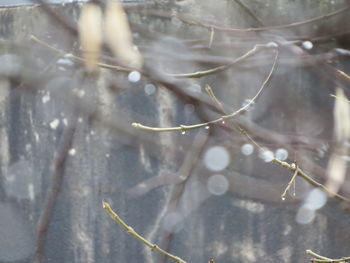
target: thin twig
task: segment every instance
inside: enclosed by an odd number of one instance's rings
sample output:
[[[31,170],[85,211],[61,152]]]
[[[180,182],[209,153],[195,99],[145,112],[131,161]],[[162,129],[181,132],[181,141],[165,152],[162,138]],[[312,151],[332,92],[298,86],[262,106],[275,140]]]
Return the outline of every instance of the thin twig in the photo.
[[[279,29],[286,29],[304,25],[317,22],[343,13],[349,10],[350,6],[347,6],[343,8],[314,18],[288,24],[272,26],[259,27],[253,28],[235,28],[224,26],[217,25],[207,22],[199,20],[193,17],[166,12],[162,12],[158,10],[146,10],[146,14],[160,17],[169,18],[175,17],[188,24],[208,28],[208,29],[213,28],[218,31],[228,32],[235,33],[256,32],[261,31]]]
[[[31,0],[31,2],[39,4],[41,9],[50,17],[63,27],[68,32],[74,37],[76,37],[78,34],[78,30],[75,24],[72,23],[68,18],[68,17],[61,12],[59,13],[55,12],[48,3],[44,0]]]
[[[37,226],[37,233],[36,250],[34,256],[33,262],[37,263],[42,262],[44,255],[49,226],[51,222],[52,217],[56,204],[57,198],[60,192],[62,187],[64,174],[65,164],[68,157],[68,152],[71,147],[76,129],[77,121],[77,115],[75,111],[73,117],[69,123],[64,132],[55,157],[53,161],[52,172],[52,180],[48,197],[45,204],[39,219]]]
[[[186,262],[177,256],[176,256],[165,251],[149,241],[136,232],[133,228],[127,225],[119,216],[116,212],[114,212],[108,203],[103,201],[102,203],[103,207],[106,211],[120,226],[126,230],[128,234],[129,234],[144,244],[152,249],[152,251],[156,251],[173,260],[179,263],[186,263]]]
[[[208,48],[211,48],[213,43],[215,32],[215,31],[212,27],[210,30],[210,36],[208,46]]]
[[[45,42],[37,38],[36,36],[32,35],[28,38],[31,40],[54,51],[62,55],[66,55],[68,52],[62,50],[52,46]],[[129,72],[134,70],[134,69],[122,67],[104,63],[97,63],[97,64],[99,67],[108,69],[113,70],[125,72]],[[86,60],[84,58],[71,54],[69,58],[73,59],[80,62],[84,62],[84,64]]]
[[[192,125],[181,125],[177,127],[173,127],[163,128],[146,126],[139,123],[132,123],[132,126],[139,129],[155,132],[170,132],[176,131],[185,132],[186,130],[190,130],[208,126],[218,123],[226,122],[225,120],[233,118],[248,111],[251,106],[258,100],[264,90],[268,85],[276,69],[278,59],[279,55],[279,51],[276,49],[276,53],[272,67],[267,77],[263,83],[261,87],[255,96],[245,105],[239,109],[235,111],[230,114],[224,115],[217,119],[203,123],[196,124]]]
[[[306,250],[306,253],[309,255],[313,256],[315,258],[310,259],[311,262],[326,263],[337,263],[348,262],[350,261],[350,257],[345,257],[338,259],[333,259],[326,257],[320,255],[316,253],[311,250]]]
[[[286,195],[288,191],[294,182],[295,185],[296,176],[297,177],[299,173],[299,169],[297,165],[296,168],[292,177],[284,191],[281,196],[282,200],[285,200],[286,196]]]
[[[259,25],[259,26],[263,26],[263,22],[255,15],[249,7],[240,0],[234,0],[237,4],[243,8],[245,12],[251,16]]]
[[[294,173],[292,178],[288,184],[287,187],[282,195],[282,200],[284,200],[286,193],[297,176],[301,177],[311,185],[315,187],[319,188],[329,195],[338,199],[345,202],[350,203],[350,199],[347,198],[337,193],[335,193],[330,190],[325,186],[312,178],[303,171],[294,163],[289,163],[278,159],[273,156],[272,162],[284,168],[288,169]],[[238,130],[241,135],[245,137],[261,151],[265,149],[257,143],[240,125],[234,123],[235,128]],[[211,98],[224,114],[225,112],[223,106],[219,100],[218,100],[210,86],[207,86],[206,89],[207,92]]]
[[[350,76],[344,72],[338,69],[335,69],[338,74],[342,77],[348,80],[350,80]]]
[[[277,45],[277,44],[273,42],[266,44],[258,44],[256,45],[250,50],[241,56],[237,58],[231,62],[227,64],[223,65],[207,70],[199,71],[191,73],[178,73],[180,74],[167,73],[166,75],[177,78],[199,78],[227,70],[228,69],[236,64],[241,62],[254,55],[263,49],[273,47],[274,49]]]
[[[220,109],[222,113],[226,115],[228,114],[224,108],[223,104],[218,100],[216,96],[211,87],[207,84],[205,88],[206,91],[211,98],[216,105],[217,103],[218,108]]]
[[[337,193],[333,192],[326,187],[309,176],[303,171],[299,169],[298,174],[298,176],[302,177],[304,179],[310,184],[318,188],[319,188],[325,192],[330,196],[332,196],[339,200],[349,203],[350,203],[350,199],[343,196]]]

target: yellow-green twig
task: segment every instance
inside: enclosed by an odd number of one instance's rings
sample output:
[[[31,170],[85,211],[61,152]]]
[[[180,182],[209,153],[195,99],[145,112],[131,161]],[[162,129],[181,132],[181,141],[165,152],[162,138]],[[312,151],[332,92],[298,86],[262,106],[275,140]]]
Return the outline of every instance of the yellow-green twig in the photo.
[[[228,69],[234,65],[241,62],[254,55],[260,51],[267,48],[274,48],[278,45],[277,44],[273,42],[266,44],[258,44],[256,45],[250,50],[241,56],[237,58],[233,61],[225,65],[222,65],[211,69],[189,73],[184,73],[176,74],[170,73],[166,74],[166,75],[177,78],[199,78],[213,74],[224,71],[224,70]]]
[[[310,259],[311,262],[324,263],[343,263],[348,262],[350,261],[350,257],[345,257],[338,259],[333,259],[326,257],[320,255],[316,253],[311,250],[306,250],[306,253],[309,255],[313,256],[315,258]]]
[[[272,76],[276,69],[279,53],[276,49],[276,53],[272,67],[267,77],[263,83],[261,87],[255,96],[245,105],[236,111],[235,111],[230,114],[224,115],[214,120],[203,123],[196,124],[192,125],[181,125],[177,127],[170,127],[164,128],[147,126],[139,123],[132,123],[132,126],[139,129],[155,132],[169,132],[178,131],[183,132],[187,130],[190,130],[208,126],[215,124],[224,122],[225,120],[233,118],[238,115],[242,114],[249,110],[250,107],[256,102],[263,92],[268,85],[272,77]]]
[[[350,203],[350,199],[347,198],[337,193],[331,191],[325,186],[315,180],[308,175],[303,171],[294,163],[290,163],[283,161],[279,160],[274,157],[272,160],[272,162],[284,168],[288,169],[293,172],[294,172],[292,177],[285,190],[281,195],[282,199],[285,199],[286,194],[294,181],[295,184],[295,180],[297,176],[301,177],[311,185],[315,187],[319,188],[329,195],[334,197],[340,200],[345,202]],[[245,137],[260,150],[263,150],[263,147],[258,144],[240,125],[234,123],[235,127],[241,135]],[[215,94],[209,85],[207,85],[206,90],[209,96],[222,112],[222,113],[227,114],[221,102],[217,98]]]
[[[285,200],[286,196],[286,195],[288,191],[294,182],[295,185],[296,176],[297,177],[299,173],[299,169],[297,165],[296,168],[292,177],[284,191],[281,196],[282,200]]]
[[[187,262],[183,260],[179,257],[169,253],[165,251],[156,245],[152,243],[143,237],[139,234],[131,227],[126,224],[119,216],[116,212],[114,212],[108,203],[103,201],[102,203],[103,207],[106,211],[120,226],[126,230],[128,234],[129,234],[147,246],[151,248],[152,251],[156,251],[175,261],[179,263],[185,263]]]

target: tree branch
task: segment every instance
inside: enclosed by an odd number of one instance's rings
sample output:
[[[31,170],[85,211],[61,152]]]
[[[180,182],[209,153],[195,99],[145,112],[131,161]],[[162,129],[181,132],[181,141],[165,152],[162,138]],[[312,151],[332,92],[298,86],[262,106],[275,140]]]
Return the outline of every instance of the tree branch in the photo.
[[[165,251],[154,244],[147,240],[139,234],[131,227],[126,224],[119,216],[116,212],[114,212],[108,203],[103,201],[102,203],[103,207],[106,211],[120,226],[126,230],[128,234],[129,234],[144,244],[152,249],[152,251],[156,251],[173,260],[179,263],[186,263],[185,261],[178,257]]]
[[[320,255],[316,253],[311,250],[306,250],[306,253],[309,255],[313,256],[315,258],[311,258],[310,261],[316,263],[343,263],[348,262],[350,261],[350,257],[345,257],[338,259],[333,259],[326,257]]]
[[[279,51],[276,49],[276,53],[272,67],[267,77],[263,83],[261,87],[255,96],[245,105],[239,109],[235,111],[230,114],[224,115],[217,119],[210,121],[202,123],[191,125],[181,125],[177,127],[160,128],[156,127],[146,126],[139,123],[132,123],[132,126],[139,129],[155,132],[170,132],[177,131],[184,132],[187,130],[197,129],[203,127],[208,127],[214,124],[225,122],[225,120],[233,118],[248,111],[251,106],[257,101],[265,89],[268,85],[276,69],[279,55]]]

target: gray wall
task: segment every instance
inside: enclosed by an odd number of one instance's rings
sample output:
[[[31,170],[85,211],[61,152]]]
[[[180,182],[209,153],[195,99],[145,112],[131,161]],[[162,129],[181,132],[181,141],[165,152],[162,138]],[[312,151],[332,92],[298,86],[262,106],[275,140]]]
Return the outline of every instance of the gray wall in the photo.
[[[315,220],[308,224],[300,224],[295,220],[304,198],[311,189],[301,180],[296,182],[296,195],[283,202],[280,197],[291,176],[290,172],[260,159],[257,152],[247,157],[240,152],[246,141],[237,132],[228,130],[232,124],[181,133],[153,133],[134,130],[130,124],[134,122],[163,127],[195,123],[215,118],[217,114],[195,99],[205,97],[204,86],[210,84],[219,98],[233,109],[239,108],[244,100],[253,97],[270,70],[272,58],[268,53],[258,54],[256,59],[221,73],[196,80],[184,80],[179,83],[180,90],[196,90],[199,84],[203,93],[194,93],[194,98],[178,96],[176,90],[157,85],[154,93],[145,90],[146,84],[156,84],[145,77],[136,83],[128,82],[127,74],[103,69],[97,76],[86,76],[80,63],[65,59],[62,55],[30,40],[28,36],[33,35],[55,47],[70,53],[79,54],[77,39],[39,7],[0,8],[0,136],[0,262],[31,262],[36,250],[40,226],[49,221],[43,262],[162,262],[162,258],[154,255],[115,224],[102,208],[101,201],[107,200],[126,222],[147,238],[189,262],[206,262],[213,257],[218,262],[307,262],[305,250],[310,249],[330,257],[346,256],[349,251],[349,218],[339,201],[329,198],[326,206],[316,212]],[[300,165],[322,182],[331,145],[333,100],[329,96],[336,84],[321,63],[314,66],[300,65],[300,59],[288,48],[282,48],[280,64],[268,90],[254,107],[240,121],[258,141],[273,151],[279,148],[287,148],[291,161],[296,157]],[[328,35],[337,25],[344,26],[344,17],[330,18],[319,23],[293,29],[238,35],[216,32],[212,49],[197,49],[207,43],[211,32],[200,27],[187,25],[176,19],[165,19],[130,11],[130,19],[150,32],[144,34],[142,30],[134,35],[150,71],[164,70],[175,73],[195,71],[199,68],[213,67],[213,63],[200,63],[186,57],[209,54],[220,59],[239,57],[255,44],[269,41],[269,34],[278,35],[277,40],[294,36]],[[344,6],[343,2],[287,1],[246,1],[265,25],[285,24],[325,14]],[[157,1],[157,7],[191,14],[205,20],[215,19],[233,27],[248,27],[257,25],[234,1],[190,1]],[[223,170],[214,173],[207,168],[205,155],[212,146],[222,146],[229,155],[229,165]],[[219,172],[229,184],[227,192],[219,197],[208,191],[209,178]],[[66,21],[76,23],[80,10],[78,4],[52,7]],[[329,42],[316,44],[312,52],[321,54],[340,46],[346,48],[346,37]],[[346,59],[334,60],[335,66],[347,70]],[[189,176],[183,183],[171,184],[181,175]],[[201,39],[196,49],[191,42],[182,40]],[[147,193],[142,189],[150,187]]]

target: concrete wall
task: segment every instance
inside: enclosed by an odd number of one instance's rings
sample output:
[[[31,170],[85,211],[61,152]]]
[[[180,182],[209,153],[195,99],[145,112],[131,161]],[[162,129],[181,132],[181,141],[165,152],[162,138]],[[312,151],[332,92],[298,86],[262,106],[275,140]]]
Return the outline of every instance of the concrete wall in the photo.
[[[246,142],[238,133],[222,126],[180,133],[152,133],[134,130],[131,126],[132,121],[162,127],[196,123],[219,116],[193,99],[182,96],[144,77],[136,83],[129,82],[127,74],[103,69],[95,76],[85,76],[82,64],[28,39],[32,35],[67,53],[79,54],[79,45],[75,36],[38,7],[0,8],[0,172],[0,262],[30,262],[35,254],[38,236],[37,227],[43,226],[45,211],[49,222],[43,262],[162,262],[162,258],[154,255],[115,224],[102,208],[101,201],[106,199],[126,222],[142,235],[189,262],[206,262],[213,257],[218,262],[304,262],[308,260],[304,250],[311,249],[330,257],[346,256],[349,251],[349,221],[339,202],[330,198],[327,205],[317,212],[313,222],[303,225],[295,221],[304,196],[312,189],[301,180],[296,183],[296,195],[283,202],[280,197],[291,175],[288,171],[262,161],[256,152],[248,157],[241,153],[241,148]],[[281,61],[270,87],[252,110],[241,119],[242,124],[253,121],[253,137],[271,149],[286,148],[293,162],[294,150],[301,165],[322,182],[322,167],[326,166],[332,134],[332,114],[333,100],[328,97],[336,85],[319,63],[316,67],[299,66],[299,60],[289,48],[281,50]],[[188,40],[201,39],[199,46],[208,43],[210,31],[194,25],[188,25],[176,18],[168,19],[143,15],[136,10],[129,12],[129,18],[149,32],[145,34],[141,31],[134,34],[135,41],[140,47],[149,68],[176,73],[188,72],[210,67],[214,63],[200,63],[188,57],[200,54],[222,59],[240,56],[255,44],[269,41],[269,34],[278,35],[277,41],[293,36],[327,35],[333,28],[328,24],[342,26],[346,20],[341,16],[318,23],[291,29],[239,35],[216,32],[212,49],[196,49]],[[272,58],[269,53],[257,54],[257,59],[224,72],[197,80],[185,80],[179,84],[183,90],[202,91],[197,97],[205,96],[204,86],[209,83],[217,95],[224,103],[236,109],[255,94],[271,68]],[[265,25],[285,24],[314,17],[336,10],[344,5],[344,1],[322,1],[244,1]],[[216,20],[233,27],[249,27],[258,25],[235,1],[159,1],[154,4],[167,11],[175,10],[206,20]],[[229,154],[228,167],[218,172],[209,171],[205,156],[213,146],[221,146],[219,162]],[[52,9],[68,23],[75,25],[80,11],[80,5],[52,6]],[[209,178],[219,172],[230,185],[224,195],[216,196],[208,190]],[[310,53],[323,53],[341,45],[346,48],[346,37],[322,44],[315,43]],[[176,185],[170,184],[180,175],[189,175],[188,179]],[[335,66],[347,69],[346,59],[334,61]],[[142,194],[145,186],[151,188],[148,193]],[[136,33],[140,27],[132,26]]]

